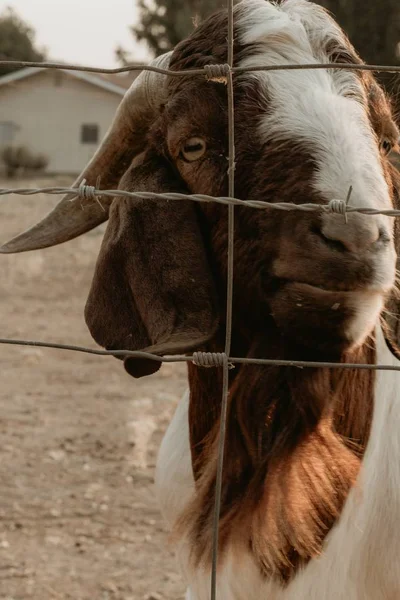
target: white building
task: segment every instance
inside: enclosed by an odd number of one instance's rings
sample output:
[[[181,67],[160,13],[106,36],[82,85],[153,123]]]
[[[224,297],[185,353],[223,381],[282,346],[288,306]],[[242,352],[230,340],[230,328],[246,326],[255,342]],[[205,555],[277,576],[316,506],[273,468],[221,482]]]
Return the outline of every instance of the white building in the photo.
[[[49,70],[41,68],[25,68],[0,78],[0,150],[6,146],[25,146],[34,153],[47,155],[49,161],[47,172],[78,174],[93,154],[109,127],[124,94],[138,73],[134,72],[118,75],[106,75],[64,70]]]

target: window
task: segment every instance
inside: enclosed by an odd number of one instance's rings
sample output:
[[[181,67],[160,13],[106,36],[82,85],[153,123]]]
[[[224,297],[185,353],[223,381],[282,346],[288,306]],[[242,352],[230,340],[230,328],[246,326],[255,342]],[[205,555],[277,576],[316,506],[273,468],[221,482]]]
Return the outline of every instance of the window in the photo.
[[[95,124],[83,124],[81,127],[81,144],[97,144],[99,139],[99,126]]]

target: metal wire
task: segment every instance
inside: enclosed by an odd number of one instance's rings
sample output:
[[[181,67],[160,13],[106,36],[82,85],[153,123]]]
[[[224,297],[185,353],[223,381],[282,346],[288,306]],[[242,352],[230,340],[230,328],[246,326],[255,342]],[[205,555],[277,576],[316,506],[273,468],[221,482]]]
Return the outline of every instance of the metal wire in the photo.
[[[224,364],[225,353],[203,352],[194,352],[193,355],[193,363],[198,366],[205,368],[222,367]]]
[[[393,217],[400,217],[400,210],[396,209],[381,210],[368,207],[354,207],[346,204],[346,200],[335,199],[326,205],[319,205],[310,203],[298,204],[283,202],[274,203],[263,201],[243,200],[232,197],[217,197],[200,194],[162,193],[156,193],[145,191],[130,192],[123,190],[103,190],[88,186],[81,186],[77,188],[57,187],[29,188],[0,188],[0,196],[13,195],[29,196],[37,194],[64,195],[72,195],[79,197],[82,193],[82,199],[86,198],[85,188],[89,187],[91,198],[112,197],[122,197],[142,199],[152,199],[202,202],[208,203],[212,202],[225,205],[234,205],[258,209],[271,209],[287,211],[314,212],[334,212],[339,214],[350,213],[359,213],[369,215],[375,215],[380,214]]]
[[[108,74],[117,74],[127,72],[134,72],[147,71],[167,75],[172,77],[203,76],[207,75],[207,69],[203,68],[197,69],[175,70],[165,69],[146,64],[136,65],[129,65],[117,68],[110,68],[94,67],[65,63],[25,61],[0,60],[0,68],[9,67],[16,69],[29,67],[34,68],[77,71],[93,73]],[[400,73],[400,66],[388,65],[355,64],[341,63],[317,63],[312,64],[262,65],[242,67],[234,67],[230,70],[234,75],[252,72],[258,72],[288,70],[328,70],[343,69],[359,71],[365,71],[395,73]]]
[[[54,349],[107,357],[128,357],[151,360],[162,363],[173,363],[192,362],[199,364],[199,353],[196,352],[191,355],[183,355],[163,356],[157,355],[143,351],[117,350],[110,351],[97,349],[81,346],[33,340],[22,340],[7,338],[0,338],[0,345],[4,345],[36,347],[48,349]],[[400,371],[400,366],[356,363],[345,363],[291,360],[238,357],[227,356],[229,365],[242,364],[249,364],[269,366],[280,366],[302,368],[319,368],[373,370],[374,371]],[[208,364],[200,364],[201,367],[221,366],[222,359],[216,364],[217,359],[211,354],[208,360]],[[205,357],[208,353],[200,353],[203,355],[200,360],[204,363],[207,359]]]
[[[224,457],[227,421],[227,415],[229,396],[229,362],[228,358],[231,348],[232,330],[234,260],[234,231],[235,221],[234,204],[228,203],[228,242],[227,265],[227,290],[225,351],[223,355],[223,377],[222,402],[221,406],[217,464],[215,490],[215,501],[213,519],[213,535],[211,581],[211,600],[216,600],[219,541],[219,524],[221,504]],[[227,77],[228,123],[228,144],[229,148],[228,179],[228,191],[229,197],[233,198],[235,193],[235,145],[234,104],[233,75],[232,71],[234,58],[234,35],[233,12],[233,0],[227,0],[228,4],[228,62],[229,70]]]

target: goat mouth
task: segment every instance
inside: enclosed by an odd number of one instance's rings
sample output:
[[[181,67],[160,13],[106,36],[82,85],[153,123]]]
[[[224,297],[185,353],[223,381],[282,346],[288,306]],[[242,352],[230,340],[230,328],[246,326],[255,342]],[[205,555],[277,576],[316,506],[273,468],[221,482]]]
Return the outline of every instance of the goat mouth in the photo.
[[[297,290],[300,292],[302,291],[306,293],[316,293],[319,295],[342,295],[348,298],[355,294],[376,295],[385,295],[388,291],[387,289],[374,285],[358,284],[360,285],[349,286],[340,283],[334,284],[330,283],[326,285],[294,280],[285,280],[284,284]]]
[[[362,343],[371,332],[376,324],[383,307],[385,295],[383,291],[364,286],[342,289],[326,289],[318,285],[293,281],[285,281],[271,301],[271,315],[278,327],[287,338],[298,344],[312,348],[318,357],[318,352],[322,351],[332,356],[339,356],[341,352],[357,346]]]
[[[324,293],[328,294],[333,293],[343,293],[347,294],[361,290],[354,288],[350,288],[343,285],[334,285],[330,284],[329,285],[314,284],[306,282],[299,281],[293,280],[294,281],[287,280],[286,284],[295,286],[299,289],[304,289],[304,291],[310,291],[317,290]]]

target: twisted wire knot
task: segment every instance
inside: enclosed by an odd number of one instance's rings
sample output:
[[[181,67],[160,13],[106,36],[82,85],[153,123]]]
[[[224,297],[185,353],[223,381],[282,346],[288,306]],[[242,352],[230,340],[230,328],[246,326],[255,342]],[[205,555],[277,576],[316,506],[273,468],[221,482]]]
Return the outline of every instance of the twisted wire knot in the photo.
[[[194,352],[192,362],[197,366],[205,368],[222,367],[228,360],[228,356],[224,353],[200,352]],[[231,370],[234,366],[230,362],[228,365]]]
[[[345,220],[345,223],[347,223],[347,202],[343,200],[335,199],[333,199],[329,201],[328,208],[329,212],[343,215]]]
[[[335,199],[331,199],[328,205],[329,212],[345,215],[346,213],[346,204],[344,200]]]
[[[348,221],[347,216],[347,209],[350,198],[352,194],[353,188],[354,187],[350,186],[347,195],[346,200],[341,200],[333,199],[329,202],[328,206],[328,210],[333,213],[340,214],[344,216],[345,221],[346,225]]]
[[[230,66],[227,64],[220,64],[216,65],[204,65],[204,69],[207,81],[215,81],[227,84],[228,79],[227,79],[230,72]]]
[[[96,198],[96,187],[86,185],[86,180],[84,179],[79,186],[78,191],[79,198],[82,200],[95,200]]]

